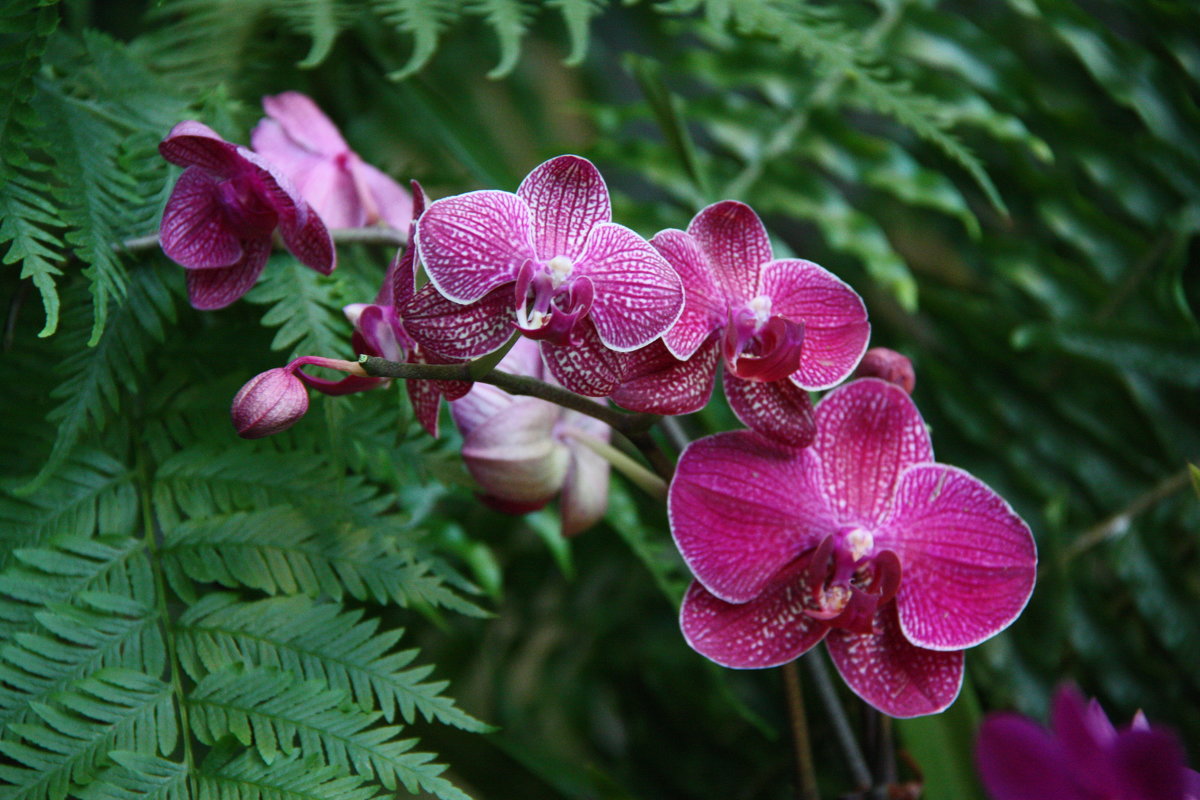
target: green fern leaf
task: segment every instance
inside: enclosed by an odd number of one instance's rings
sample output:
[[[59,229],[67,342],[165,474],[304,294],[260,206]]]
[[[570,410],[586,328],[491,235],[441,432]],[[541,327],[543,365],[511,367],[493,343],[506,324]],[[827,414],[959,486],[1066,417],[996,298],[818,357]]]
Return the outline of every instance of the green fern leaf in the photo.
[[[276,667],[311,680],[321,680],[332,688],[353,696],[364,712],[378,707],[390,723],[397,707],[406,723],[412,723],[418,715],[470,731],[485,732],[493,729],[459,709],[452,699],[442,695],[447,681],[424,682],[432,666],[409,667],[419,652],[415,649],[393,651],[404,631],[400,630],[377,633],[377,620],[362,621],[362,611],[345,612],[340,605],[316,602],[302,596],[276,598],[250,603],[242,603],[235,594],[217,593],[206,597],[183,614],[175,627],[180,639],[180,661],[194,680],[235,663]]]
[[[341,311],[346,300],[337,296],[338,278],[322,275],[305,267],[289,254],[274,254],[263,277],[245,298],[250,302],[271,307],[262,317],[262,325],[279,328],[271,345],[275,351],[292,351],[297,354],[328,354],[347,350],[350,337],[350,328]]]
[[[515,66],[520,55],[521,41],[527,30],[532,11],[524,0],[476,0],[467,8],[470,12],[484,17],[489,25],[495,30],[500,45],[500,61],[488,74],[488,78],[497,79],[507,76]]]
[[[294,756],[290,757],[278,756],[268,765],[256,751],[230,747],[220,742],[206,759],[197,776],[198,800],[334,800],[370,800],[376,796],[376,788],[366,785],[363,779],[335,766],[322,764],[319,758]]]
[[[549,0],[546,6],[559,9],[563,16],[570,42],[570,51],[564,63],[569,66],[577,66],[582,63],[587,53],[591,20],[603,10],[606,0]]]
[[[346,13],[336,0],[285,0],[272,6],[272,12],[311,38],[309,53],[296,65],[303,69],[309,69],[320,65],[329,54],[345,21]]]
[[[39,185],[31,176],[0,162],[0,246],[8,242],[9,246],[3,257],[3,265],[21,264],[20,278],[31,280],[41,295],[46,321],[38,336],[45,337],[55,333],[59,324],[60,302],[55,279],[63,274],[59,265],[62,261],[64,244],[53,229],[62,225],[54,206],[39,194]]]
[[[407,63],[399,70],[388,75],[390,79],[399,81],[411,76],[425,66],[435,53],[441,32],[459,13],[459,0],[372,0],[371,4],[374,11],[383,21],[401,33],[413,37],[413,47]]]
[[[61,800],[67,796],[72,782],[83,782],[96,767],[105,761],[110,750],[122,749],[151,754],[155,752],[170,753],[176,745],[177,733],[171,688],[157,679],[132,670],[109,669],[77,682],[72,690],[58,695],[55,704],[36,704],[32,707],[41,721],[11,725],[10,730],[22,739],[0,740],[0,749],[13,763],[0,765],[0,779],[8,784],[0,787],[0,795],[8,800]]]
[[[468,796],[439,774],[446,768],[433,762],[433,754],[413,751],[416,739],[396,739],[400,726],[374,727],[380,715],[348,710],[344,705],[345,693],[328,689],[320,681],[299,681],[288,673],[273,669],[230,668],[202,679],[188,700],[193,730],[199,740],[209,745],[230,734],[245,746],[253,745],[265,763],[271,764],[279,755],[290,756],[298,748],[307,753],[323,752],[329,763],[378,780],[389,790],[403,784],[410,792],[425,791],[445,800],[465,800]]]
[[[130,751],[114,750],[108,754],[114,765],[104,770],[90,783],[76,793],[79,800],[189,800],[187,768],[182,764],[151,755]]]

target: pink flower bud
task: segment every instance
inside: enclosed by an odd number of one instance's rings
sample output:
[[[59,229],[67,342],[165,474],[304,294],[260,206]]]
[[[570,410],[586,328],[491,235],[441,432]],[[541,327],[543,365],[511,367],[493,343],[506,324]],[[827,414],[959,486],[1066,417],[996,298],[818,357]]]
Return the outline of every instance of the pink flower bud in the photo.
[[[854,378],[871,377],[879,378],[902,388],[907,394],[911,394],[915,386],[915,372],[911,362],[907,357],[891,349],[882,347],[874,347],[866,351],[854,374]]]
[[[309,401],[306,386],[287,368],[275,368],[260,374],[248,381],[235,396],[231,409],[232,422],[240,437],[250,439],[263,438],[286,430],[307,413]]]

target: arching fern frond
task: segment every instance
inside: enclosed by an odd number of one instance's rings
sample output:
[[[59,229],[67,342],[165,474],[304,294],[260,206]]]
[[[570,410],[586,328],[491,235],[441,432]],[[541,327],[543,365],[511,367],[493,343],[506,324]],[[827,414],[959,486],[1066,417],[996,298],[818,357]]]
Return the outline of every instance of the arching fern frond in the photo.
[[[245,746],[253,745],[264,762],[271,763],[280,755],[289,756],[299,748],[308,753],[323,753],[327,762],[379,780],[389,790],[403,784],[410,792],[425,791],[445,800],[468,800],[464,793],[440,775],[446,768],[433,762],[433,754],[413,751],[416,739],[397,739],[401,726],[374,726],[381,715],[348,710],[344,705],[345,693],[328,689],[321,681],[301,681],[288,673],[276,669],[231,667],[202,679],[188,700],[194,734],[201,741],[209,745],[230,734]]]
[[[569,66],[577,66],[583,62],[587,52],[591,20],[601,12],[605,5],[604,0],[548,0],[547,6],[559,9],[566,25],[570,43],[570,50],[565,62]]]
[[[475,0],[467,7],[470,12],[483,16],[488,24],[494,29],[498,39],[500,50],[500,61],[488,74],[489,78],[498,79],[510,73],[515,66],[519,57],[521,41],[526,32],[533,10],[524,0]]]
[[[246,603],[233,594],[215,593],[204,598],[182,615],[175,628],[180,638],[180,662],[194,679],[234,664],[277,667],[308,679],[323,680],[328,686],[352,696],[363,711],[379,708],[388,722],[393,720],[397,706],[405,722],[412,723],[418,715],[470,731],[485,732],[491,728],[458,708],[451,699],[440,694],[448,686],[446,681],[423,682],[434,669],[429,666],[410,667],[419,651],[394,649],[404,632],[398,629],[377,634],[377,620],[362,620],[362,611],[346,611],[338,604],[317,602],[303,596],[281,597]]]
[[[412,51],[405,66],[390,75],[393,80],[401,80],[419,71],[435,53],[441,32],[460,12],[460,0],[372,0],[371,4],[374,11],[385,23],[392,26],[400,33],[412,38]]]
[[[207,757],[197,777],[198,800],[336,800],[370,800],[377,796],[375,788],[364,785],[363,779],[335,766],[323,764],[315,757],[278,756],[268,765],[256,751],[230,747],[220,743]]]
[[[81,789],[77,794],[79,800],[189,800],[188,785],[188,772],[185,765],[152,755],[124,750],[118,750],[108,753],[113,765],[100,772],[96,779]]]

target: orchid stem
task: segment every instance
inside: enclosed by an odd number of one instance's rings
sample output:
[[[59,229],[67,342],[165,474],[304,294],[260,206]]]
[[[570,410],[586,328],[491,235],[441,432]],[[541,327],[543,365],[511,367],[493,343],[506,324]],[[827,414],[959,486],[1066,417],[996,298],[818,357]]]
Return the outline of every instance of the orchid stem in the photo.
[[[796,800],[819,800],[819,792],[816,782],[811,746],[798,667],[795,660],[783,665],[782,672],[793,739],[797,785]]]
[[[564,433],[582,444],[603,458],[632,482],[656,500],[665,500],[667,493],[667,483],[657,475],[608,443],[586,432],[566,426]]]
[[[468,364],[468,371],[474,380],[478,380],[494,370],[504,357],[513,347],[521,336],[520,331],[514,331],[507,342],[491,353],[485,355]]]
[[[844,710],[820,653],[811,651],[804,659],[819,696],[833,726],[835,736],[843,752],[853,780],[860,791],[865,790],[873,785],[873,779],[869,768],[852,730]]]

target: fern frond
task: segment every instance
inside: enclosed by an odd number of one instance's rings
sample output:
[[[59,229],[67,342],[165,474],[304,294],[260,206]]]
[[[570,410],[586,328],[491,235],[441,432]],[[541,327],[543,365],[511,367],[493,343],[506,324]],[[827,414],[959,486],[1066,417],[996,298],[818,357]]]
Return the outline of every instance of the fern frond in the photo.
[[[378,620],[362,620],[362,611],[346,611],[338,604],[316,602],[304,596],[280,597],[245,604],[235,595],[215,592],[185,611],[174,628],[180,639],[180,663],[194,679],[236,663],[279,668],[311,680],[318,680],[353,697],[364,712],[378,707],[390,723],[398,706],[404,721],[411,724],[419,713],[427,719],[481,733],[492,729],[457,707],[452,699],[441,694],[448,681],[423,682],[434,669],[430,666],[409,667],[419,652],[415,649],[393,651],[404,630],[377,632]]]
[[[98,774],[96,778],[76,793],[79,800],[190,800],[188,789],[188,771],[184,765],[156,756],[124,750],[115,750],[108,754],[114,764]]]
[[[298,31],[309,36],[311,40],[309,52],[297,66],[307,69],[320,65],[328,55],[334,44],[338,35],[347,22],[350,9],[343,8],[337,0],[284,0],[272,6],[272,12]]]
[[[318,800],[370,800],[377,796],[375,788],[365,785],[363,779],[335,766],[323,764],[317,757],[278,756],[268,765],[255,750],[243,750],[218,745],[206,759],[197,776],[198,800]]]
[[[63,274],[60,265],[64,259],[63,250],[65,245],[54,229],[61,225],[55,207],[41,194],[39,182],[27,171],[13,167],[0,160],[0,245],[9,244],[1,263],[8,265],[21,263],[21,279],[31,280],[40,293],[44,309],[46,322],[39,335],[43,337],[55,334],[59,323],[60,303],[55,280]]]
[[[604,9],[607,0],[549,0],[546,6],[558,9],[562,14],[570,42],[570,51],[564,63],[569,66],[577,66],[583,62],[587,52],[591,20]]]
[[[247,53],[262,21],[270,9],[279,0],[164,0],[151,6],[148,17],[159,29],[140,38],[136,45],[157,71],[182,88],[206,91],[236,76],[245,66]]]
[[[435,53],[441,32],[458,14],[460,0],[372,0],[371,5],[374,12],[382,21],[396,29],[400,33],[412,37],[413,45],[409,60],[401,69],[390,74],[388,78],[399,81],[421,70]]]
[[[273,669],[244,669],[238,667],[212,674],[200,681],[188,700],[194,734],[202,743],[211,744],[230,734],[245,746],[253,745],[265,762],[272,763],[279,754],[290,755],[299,747],[307,753],[323,753],[328,762],[380,781],[389,790],[403,784],[410,792],[425,791],[445,800],[465,800],[468,796],[440,775],[446,767],[433,762],[434,754],[413,751],[416,739],[398,739],[399,726],[374,727],[380,714],[366,714],[344,707],[345,693],[328,689],[321,681],[299,681],[288,673]]]
[[[37,704],[32,706],[40,721],[14,724],[9,729],[22,739],[0,740],[0,749],[12,762],[0,766],[0,779],[7,783],[0,791],[7,800],[61,800],[68,795],[72,782],[81,782],[106,760],[108,751],[115,749],[132,750],[143,753],[169,753],[174,749],[178,733],[170,687],[157,679],[132,670],[109,669],[77,682],[71,690],[57,695],[55,704]]]
[[[408,606],[418,602],[443,606],[472,616],[486,616],[486,612],[457,595],[429,571],[429,566],[392,549],[371,532],[349,526],[319,527],[296,509],[277,507],[257,512],[229,514],[184,522],[167,533],[161,556],[172,585],[186,592],[183,576],[199,582],[214,582],[230,588],[243,586],[273,594],[305,594],[312,597],[325,596],[338,600],[347,595],[362,600]]]
[[[347,350],[350,339],[350,327],[341,310],[347,300],[337,296],[339,278],[320,274],[305,267],[289,254],[274,254],[262,278],[245,298],[250,302],[271,307],[262,317],[262,325],[279,328],[271,345],[275,351],[291,351],[298,354],[338,353]]]
[[[466,8],[470,12],[484,17],[488,25],[495,29],[500,49],[500,61],[486,76],[495,79],[504,77],[510,73],[515,66],[520,55],[521,41],[525,34],[533,11],[524,0],[475,0]]]

